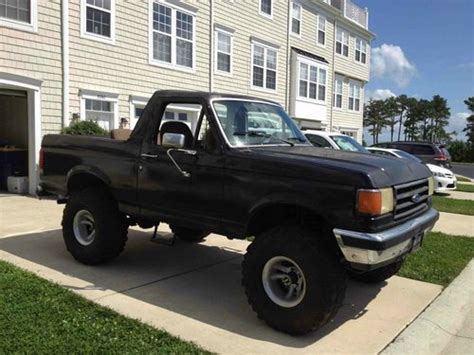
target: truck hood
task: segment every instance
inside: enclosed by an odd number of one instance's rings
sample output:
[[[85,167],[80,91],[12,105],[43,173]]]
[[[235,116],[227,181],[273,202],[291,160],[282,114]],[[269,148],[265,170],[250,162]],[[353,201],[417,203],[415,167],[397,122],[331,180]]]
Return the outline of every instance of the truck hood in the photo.
[[[241,151],[249,157],[256,157],[260,168],[266,170],[268,164],[272,166],[268,168],[274,171],[276,165],[288,171],[305,178],[310,178],[331,183],[339,183],[371,187],[387,187],[425,178],[431,176],[429,169],[423,164],[402,159],[388,157],[372,154],[367,154],[329,149],[318,148],[309,146],[287,146],[253,147]]]

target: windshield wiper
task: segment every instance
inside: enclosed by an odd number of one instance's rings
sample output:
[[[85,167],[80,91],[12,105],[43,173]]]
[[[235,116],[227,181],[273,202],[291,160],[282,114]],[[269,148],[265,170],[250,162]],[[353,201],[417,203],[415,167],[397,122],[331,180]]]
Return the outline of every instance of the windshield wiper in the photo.
[[[248,136],[253,137],[272,138],[278,140],[289,145],[293,147],[295,144],[292,142],[288,140],[281,138],[268,134],[262,133],[264,132],[253,131],[249,131],[247,132],[234,132],[233,136]]]

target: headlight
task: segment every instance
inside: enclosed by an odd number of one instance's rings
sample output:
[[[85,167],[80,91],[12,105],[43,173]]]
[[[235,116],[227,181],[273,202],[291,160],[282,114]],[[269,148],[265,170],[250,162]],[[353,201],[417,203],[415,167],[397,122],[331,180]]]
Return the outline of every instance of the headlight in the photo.
[[[444,173],[438,172],[434,172],[433,175],[437,177],[444,177],[442,178],[446,177]]]
[[[375,189],[373,190],[359,189],[357,193],[357,211],[364,214],[379,215],[387,213],[393,211],[394,207],[394,195],[393,188],[385,188],[383,189]]]
[[[433,195],[434,191],[434,179],[433,177],[429,177],[428,180],[429,194],[430,196]]]

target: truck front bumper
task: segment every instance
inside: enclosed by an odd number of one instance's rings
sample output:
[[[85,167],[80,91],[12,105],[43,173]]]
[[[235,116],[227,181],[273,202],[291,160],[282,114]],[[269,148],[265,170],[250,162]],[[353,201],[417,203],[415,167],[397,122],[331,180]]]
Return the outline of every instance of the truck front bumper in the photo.
[[[427,212],[417,217],[390,229],[375,233],[369,233],[346,230],[335,228],[333,232],[337,240],[339,246],[347,262],[349,262],[353,268],[361,270],[369,270],[377,268],[395,261],[401,257],[418,249],[426,233],[432,229],[439,217],[439,213],[431,207]]]

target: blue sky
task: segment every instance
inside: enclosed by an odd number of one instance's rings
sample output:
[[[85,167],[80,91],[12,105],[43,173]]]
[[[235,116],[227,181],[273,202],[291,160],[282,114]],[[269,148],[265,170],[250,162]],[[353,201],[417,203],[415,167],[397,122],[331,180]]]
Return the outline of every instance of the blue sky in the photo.
[[[450,130],[460,131],[464,126],[468,111],[463,102],[468,96],[474,96],[474,0],[353,0],[356,4],[369,9],[369,29],[378,36],[372,43],[371,79],[366,88],[366,95],[381,99],[392,93],[398,95],[403,93],[421,98],[430,98],[437,93],[446,98],[451,109]],[[457,137],[464,138],[463,132]]]

